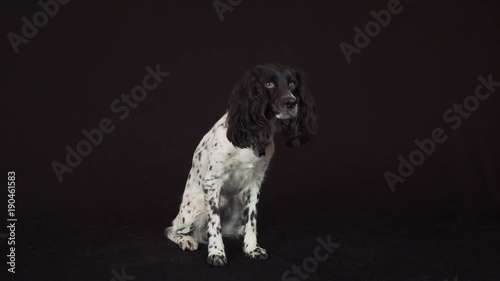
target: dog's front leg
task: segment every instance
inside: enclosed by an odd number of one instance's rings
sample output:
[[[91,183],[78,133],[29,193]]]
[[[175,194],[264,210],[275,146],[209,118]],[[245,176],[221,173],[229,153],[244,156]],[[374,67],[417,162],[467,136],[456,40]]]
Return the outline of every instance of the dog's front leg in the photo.
[[[208,256],[207,261],[210,265],[218,267],[226,265],[227,263],[224,246],[222,238],[222,232],[219,206],[220,192],[223,182],[223,180],[214,175],[210,175],[205,181],[203,189],[205,193],[205,199],[208,215],[208,224],[207,228],[208,236]]]
[[[243,195],[243,200],[245,207],[243,214],[244,234],[244,243],[243,250],[246,256],[252,259],[257,260],[264,260],[268,258],[266,250],[260,247],[257,242],[257,205],[259,198],[259,196],[261,181],[259,181],[249,186],[249,188]]]

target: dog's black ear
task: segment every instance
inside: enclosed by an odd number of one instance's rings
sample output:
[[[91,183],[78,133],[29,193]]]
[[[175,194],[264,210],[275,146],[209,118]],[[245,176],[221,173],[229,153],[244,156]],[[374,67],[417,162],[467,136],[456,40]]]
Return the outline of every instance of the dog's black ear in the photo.
[[[272,133],[269,121],[266,118],[265,114],[268,103],[268,98],[258,81],[257,75],[252,71],[248,71],[235,86],[231,94],[228,104],[228,121],[227,138],[233,145],[239,148],[253,148],[257,150],[260,156],[265,154],[265,148],[270,142],[270,138]]]
[[[309,90],[306,85],[306,74],[300,70],[296,70],[295,75],[297,79],[298,86],[293,93],[298,100],[298,114],[296,118],[290,119],[282,120],[281,124],[282,128],[282,132],[284,136],[288,137],[287,145],[293,147],[297,147],[305,143],[317,134],[318,126],[315,102],[311,95]]]

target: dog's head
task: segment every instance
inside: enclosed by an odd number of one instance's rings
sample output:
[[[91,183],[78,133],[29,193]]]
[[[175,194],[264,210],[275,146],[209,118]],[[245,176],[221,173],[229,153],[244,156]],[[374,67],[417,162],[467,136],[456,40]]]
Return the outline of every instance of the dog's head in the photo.
[[[317,129],[315,103],[305,84],[305,74],[300,71],[281,65],[260,65],[246,72],[236,85],[231,95],[228,105],[228,125],[227,138],[237,147],[244,148],[251,147],[257,149],[261,155],[269,143],[272,134],[271,121],[278,120],[282,133],[289,138],[287,144],[293,147],[300,146],[316,134]]]

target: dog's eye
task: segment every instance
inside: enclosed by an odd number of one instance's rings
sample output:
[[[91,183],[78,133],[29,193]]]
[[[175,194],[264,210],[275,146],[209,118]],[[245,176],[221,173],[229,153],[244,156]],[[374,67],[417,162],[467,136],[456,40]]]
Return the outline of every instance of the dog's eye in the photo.
[[[263,85],[267,88],[275,88],[275,84],[272,82],[267,82]]]
[[[296,84],[293,82],[291,82],[290,81],[289,86],[291,89],[295,89],[296,88]]]

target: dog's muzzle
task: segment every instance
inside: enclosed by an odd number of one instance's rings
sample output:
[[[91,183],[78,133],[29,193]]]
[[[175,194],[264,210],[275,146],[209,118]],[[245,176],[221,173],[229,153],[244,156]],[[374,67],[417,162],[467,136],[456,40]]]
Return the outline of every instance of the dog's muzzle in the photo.
[[[289,92],[286,96],[282,98],[279,104],[276,116],[279,119],[288,119],[296,117],[298,112],[298,102],[296,97],[295,97]]]

